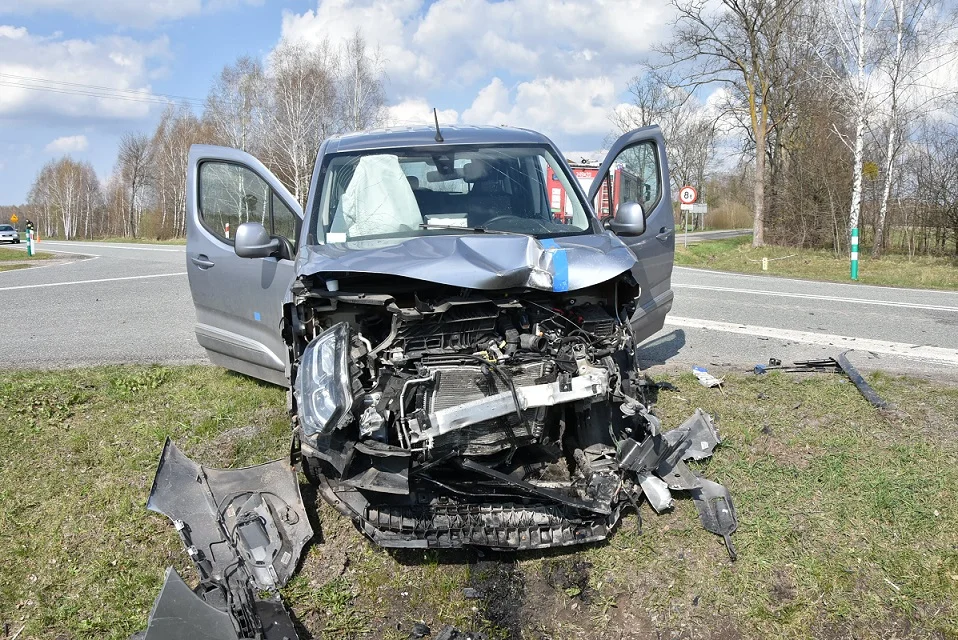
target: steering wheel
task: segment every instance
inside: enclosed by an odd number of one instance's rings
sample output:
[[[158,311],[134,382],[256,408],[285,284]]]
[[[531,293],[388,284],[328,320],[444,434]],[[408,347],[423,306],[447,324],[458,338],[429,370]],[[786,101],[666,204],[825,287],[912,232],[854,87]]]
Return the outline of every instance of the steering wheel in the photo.
[[[488,220],[478,228],[484,229],[495,230],[490,228],[491,224],[499,220],[520,220],[525,223],[535,223],[540,228],[536,229],[515,229],[524,233],[539,232],[543,232],[547,233],[553,231],[540,220],[533,218],[525,218],[513,215],[499,215]],[[510,230],[507,228],[502,230]],[[507,227],[511,225],[504,225]]]

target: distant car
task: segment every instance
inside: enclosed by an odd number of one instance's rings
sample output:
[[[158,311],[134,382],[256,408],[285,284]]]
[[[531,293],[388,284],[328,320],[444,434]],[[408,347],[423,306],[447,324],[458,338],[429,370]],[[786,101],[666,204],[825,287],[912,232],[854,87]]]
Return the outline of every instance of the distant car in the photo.
[[[20,238],[18,230],[13,225],[7,224],[0,224],[0,243],[7,242],[11,242],[16,244],[20,244]]]

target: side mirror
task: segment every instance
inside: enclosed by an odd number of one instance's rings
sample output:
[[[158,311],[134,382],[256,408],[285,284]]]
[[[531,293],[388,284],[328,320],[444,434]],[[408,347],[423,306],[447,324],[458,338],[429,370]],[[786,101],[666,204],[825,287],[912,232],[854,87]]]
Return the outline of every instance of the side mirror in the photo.
[[[281,240],[271,237],[263,225],[258,223],[248,222],[240,225],[237,230],[234,242],[234,250],[237,256],[245,258],[260,258],[269,257],[281,251]]]
[[[618,235],[631,236],[641,235],[646,230],[646,222],[642,206],[636,202],[627,202],[620,205],[617,209],[614,217],[609,224],[609,228]]]

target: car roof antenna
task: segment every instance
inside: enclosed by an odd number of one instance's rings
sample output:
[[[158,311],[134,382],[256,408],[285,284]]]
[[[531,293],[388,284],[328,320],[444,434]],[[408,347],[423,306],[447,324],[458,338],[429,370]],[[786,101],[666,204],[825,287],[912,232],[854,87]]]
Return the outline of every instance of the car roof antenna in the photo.
[[[436,130],[435,141],[440,143],[445,141],[441,133],[438,120],[438,115],[437,110],[434,106],[434,116],[435,126]]]

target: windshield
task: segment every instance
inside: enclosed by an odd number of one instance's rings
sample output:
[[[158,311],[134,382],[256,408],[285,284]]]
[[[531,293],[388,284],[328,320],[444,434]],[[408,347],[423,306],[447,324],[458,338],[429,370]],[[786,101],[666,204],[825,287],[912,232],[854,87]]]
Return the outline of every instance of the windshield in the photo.
[[[584,232],[590,229],[590,219],[562,166],[547,148],[535,146],[463,147],[449,146],[439,148],[390,150],[386,153],[346,154],[333,156],[326,169],[321,193],[312,216],[312,232],[316,237],[320,223],[329,243],[368,239],[402,238],[429,235],[488,232],[517,233],[545,237]],[[562,186],[564,203],[547,188],[550,178]],[[555,183],[551,191],[560,192]]]
[[[0,231],[13,231],[15,230],[13,226],[9,225],[0,225]]]

